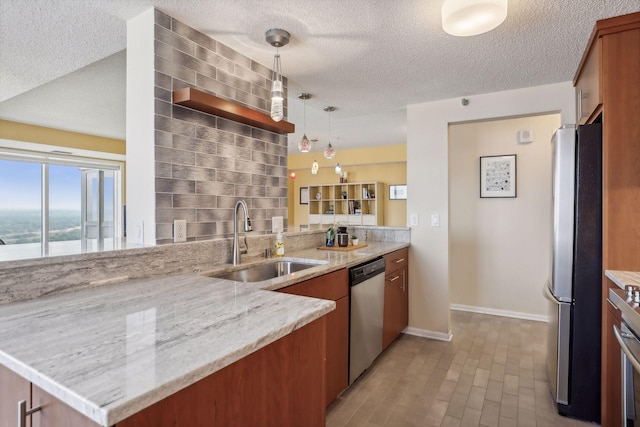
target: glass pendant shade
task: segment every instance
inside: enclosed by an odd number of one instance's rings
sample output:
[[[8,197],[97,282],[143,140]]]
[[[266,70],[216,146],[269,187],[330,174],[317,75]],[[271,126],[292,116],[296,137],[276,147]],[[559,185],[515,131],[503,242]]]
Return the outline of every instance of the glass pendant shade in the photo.
[[[342,171],[342,169],[339,163],[337,163],[337,165],[335,167],[335,173],[341,175]]]
[[[298,146],[299,151],[303,153],[309,152],[311,149],[311,141],[307,138],[306,131],[306,100],[311,98],[311,95],[307,93],[301,93],[298,98],[304,101],[304,129],[303,138],[299,141]]]
[[[305,153],[310,151],[311,147],[311,143],[305,134],[302,139],[298,142],[298,147],[299,151]]]
[[[335,150],[330,142],[329,142],[327,147],[325,148],[324,153],[325,158],[330,159],[334,158],[336,153]]]
[[[271,117],[275,122],[279,122],[284,118],[283,109],[284,94],[283,89],[283,80],[281,70],[281,65],[280,56],[277,52],[274,57],[274,61],[272,78],[271,101]]]
[[[442,27],[446,33],[456,36],[472,36],[484,33],[492,30],[499,26],[506,19],[507,13],[507,0],[446,0],[442,7]]]
[[[318,162],[314,160],[313,164],[312,165],[311,172],[314,176],[315,175],[318,173],[319,166]]]
[[[281,29],[273,28],[265,32],[266,41],[272,46],[276,48],[276,53],[274,57],[272,76],[271,99],[271,107],[270,114],[273,121],[278,122],[284,118],[284,110],[283,106],[284,96],[284,90],[280,56],[277,49],[288,44],[289,43],[290,35],[287,31]]]

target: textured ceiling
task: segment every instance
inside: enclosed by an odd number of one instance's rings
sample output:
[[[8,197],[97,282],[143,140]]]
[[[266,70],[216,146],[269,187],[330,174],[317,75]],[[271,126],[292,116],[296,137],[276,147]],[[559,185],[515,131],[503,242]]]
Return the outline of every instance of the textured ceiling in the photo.
[[[14,97],[120,51],[125,48],[126,21],[152,5],[265,65],[271,66],[274,49],[264,41],[264,31],[277,26],[292,33],[291,43],[281,49],[283,72],[290,80],[290,119],[302,129],[302,104],[294,96],[302,90],[315,96],[307,102],[307,134],[325,141],[329,119],[321,107],[334,104],[338,109],[332,116],[332,130],[337,147],[404,143],[404,108],[409,104],[572,80],[595,20],[640,10],[640,0],[509,0],[509,14],[503,25],[486,34],[465,38],[452,37],[442,31],[440,21],[441,0],[283,0],[279,1],[249,0],[226,1],[174,0],[1,0],[0,8],[0,101]],[[108,89],[103,85],[95,90],[98,97]],[[300,136],[298,131],[289,141],[294,145]]]

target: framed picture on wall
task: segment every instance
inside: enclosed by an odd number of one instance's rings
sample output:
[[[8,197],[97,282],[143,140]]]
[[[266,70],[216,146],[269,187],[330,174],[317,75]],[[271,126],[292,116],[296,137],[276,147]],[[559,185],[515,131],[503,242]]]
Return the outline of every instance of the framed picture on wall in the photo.
[[[516,154],[511,155],[491,156],[480,157],[480,198],[513,198],[517,197],[516,166]]]
[[[298,202],[302,205],[308,205],[309,203],[309,188],[307,187],[301,187],[300,190],[300,202]]]
[[[407,198],[407,185],[390,185],[389,188],[389,199],[392,200],[406,200]]]

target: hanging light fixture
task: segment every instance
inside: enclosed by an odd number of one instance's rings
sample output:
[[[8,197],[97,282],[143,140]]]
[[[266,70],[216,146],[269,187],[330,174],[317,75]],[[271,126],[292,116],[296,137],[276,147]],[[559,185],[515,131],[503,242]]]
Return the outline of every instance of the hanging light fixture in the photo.
[[[339,161],[335,167],[335,173],[339,175],[343,174],[342,173],[342,169],[339,163]]]
[[[290,35],[287,31],[280,29],[270,29],[265,34],[267,42],[276,48],[276,54],[274,57],[272,76],[271,101],[271,119],[278,122],[284,118],[283,107],[284,95],[283,80],[281,68],[281,64],[279,52],[279,48],[288,44]]]
[[[326,159],[331,159],[335,157],[336,152],[332,145],[330,141],[332,135],[331,134],[331,112],[335,111],[336,107],[331,106],[327,106],[323,110],[329,113],[329,142],[327,146],[324,151],[324,155]]]
[[[446,0],[442,6],[442,27],[446,33],[456,36],[471,36],[481,34],[492,30],[499,26],[506,19],[507,13],[507,0]]]
[[[317,161],[315,159],[314,162],[312,164],[311,172],[314,176],[315,175],[318,173],[319,165]]]
[[[291,171],[289,175],[289,177],[291,180],[295,180],[296,179],[296,175],[295,171]]]
[[[311,94],[305,93],[301,93],[298,98],[304,100],[304,129],[303,136],[302,140],[298,143],[298,147],[299,151],[305,153],[310,151],[311,147],[311,143],[306,135],[306,100],[311,98]]]

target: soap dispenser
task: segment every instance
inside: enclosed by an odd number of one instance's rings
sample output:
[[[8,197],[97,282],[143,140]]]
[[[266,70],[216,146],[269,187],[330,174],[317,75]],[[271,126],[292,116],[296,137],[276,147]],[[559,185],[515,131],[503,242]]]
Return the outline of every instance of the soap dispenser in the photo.
[[[274,254],[277,257],[283,257],[285,253],[284,243],[282,234],[280,230],[278,230],[276,237],[275,247]]]

